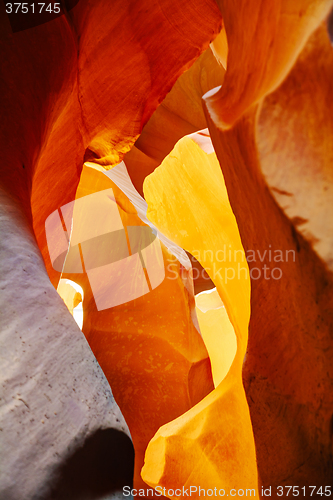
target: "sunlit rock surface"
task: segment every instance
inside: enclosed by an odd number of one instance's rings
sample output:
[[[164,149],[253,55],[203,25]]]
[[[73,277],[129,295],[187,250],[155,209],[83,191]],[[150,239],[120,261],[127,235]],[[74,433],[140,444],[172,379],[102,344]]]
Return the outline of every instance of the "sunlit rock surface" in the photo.
[[[74,310],[82,301],[82,296],[80,292],[76,290],[76,289],[70,282],[70,280],[60,280],[57,289],[58,294],[60,295],[69,310],[72,315]]]
[[[112,180],[112,169],[109,177],[94,168],[84,166],[74,205],[71,244],[74,248],[79,237],[82,247],[82,262],[85,272],[74,274],[63,272],[62,278],[69,278],[81,285],[84,292],[84,314],[83,331],[112,388],[116,400],[129,426],[135,449],[135,464],[134,487],[145,488],[140,475],[147,445],[160,426],[184,413],[208,394],[213,388],[210,364],[205,346],[191,317],[195,319],[193,290],[186,288],[186,270],[181,273],[179,260],[156,238],[153,243],[159,246],[162,279],[154,284],[159,269],[152,269],[153,256],[146,253],[150,247],[137,247],[135,241],[141,237],[137,229],[150,229],[138,216],[135,208],[129,199]],[[124,246],[113,264],[110,255],[111,248],[120,243],[113,235],[112,244],[101,254],[95,246],[92,256],[104,264],[91,270],[98,273],[97,283],[90,269],[95,264],[89,264],[90,250],[83,243],[95,233],[97,224],[103,224],[103,232],[111,226],[104,226],[107,213],[114,210],[112,229],[121,231],[115,223],[116,217],[124,228]],[[137,251],[143,255],[150,286],[144,288],[145,278]],[[82,225],[81,218],[86,212],[80,201],[86,202],[92,218]],[[89,198],[100,193],[98,214]],[[127,263],[134,259],[142,270],[129,268]],[[103,307],[105,298],[110,301],[117,300],[115,307]],[[130,301],[127,297],[134,289],[139,290],[136,298]],[[127,188],[132,185],[127,175]],[[96,239],[96,245],[103,245],[102,241]],[[108,280],[104,286],[103,279],[106,275]],[[69,252],[67,258],[74,265]],[[125,238],[125,231],[128,238],[129,248]],[[64,270],[69,266],[65,261]],[[114,197],[112,206],[112,192]]]
[[[195,298],[196,304],[196,308],[200,329],[202,335],[209,354],[212,366],[212,373],[215,387],[217,387],[227,374],[233,361],[237,351],[237,340],[234,329],[230,321],[226,310],[216,289],[200,292]]]
[[[50,68],[53,44],[48,50],[48,38],[45,33],[47,24],[37,28],[39,32],[33,30],[15,35],[23,38],[22,43],[31,46],[32,42],[44,44],[47,62],[34,55],[38,71],[42,67],[46,77],[51,71],[56,73],[64,88],[61,94],[63,99],[57,113],[53,112],[54,121],[50,123],[49,114],[45,120],[50,126],[41,154],[34,163],[35,173],[32,194],[32,209],[36,236],[52,281],[55,285],[60,276],[52,269],[46,245],[44,223],[47,216],[62,205],[74,199],[84,159],[102,163],[108,168],[119,163],[138,137],[143,127],[178,78],[199,56],[221,30],[221,14],[214,0],[191,0],[179,5],[178,1],[163,0],[159,2],[144,0],[137,2],[119,0],[111,2],[100,0],[91,3],[86,0],[80,0],[68,14],[56,20],[69,38],[67,45],[59,27],[54,28],[56,36],[50,40],[67,54],[56,54],[69,64],[67,76],[61,67],[57,67],[57,57]],[[55,79],[55,84],[49,83],[49,93],[55,93],[60,85]],[[22,107],[26,109],[30,99],[25,87]],[[14,51],[13,64],[21,65],[20,53],[17,49],[18,56]],[[22,79],[13,82],[19,92]],[[27,71],[32,75],[37,70],[33,67]]]
[[[180,76],[171,90],[146,124],[132,149],[125,155],[124,160],[132,181],[139,193],[143,195],[143,181],[163,160],[171,151],[179,139],[186,135],[207,127],[202,104],[202,96],[209,90],[221,84],[225,71],[218,63],[209,47],[195,62],[189,69]]]
[[[165,234],[195,256],[210,275],[224,303],[237,337],[237,352],[235,356],[235,345],[226,342],[224,349],[230,349],[215,358],[215,362],[225,364],[225,357],[232,361],[231,368],[215,390],[194,408],[176,420],[162,427],[148,446],[142,476],[151,485],[173,488],[191,485],[204,488],[257,488],[257,476],[254,444],[251,423],[242,383],[241,367],[246,347],[249,312],[250,278],[234,215],[230,206],[222,174],[209,137],[195,134],[179,141],[171,153],[154,172],[144,182],[144,191],[148,206],[148,218]],[[177,462],[183,463],[181,468],[174,467]],[[220,342],[215,349],[222,348]]]
[[[215,284],[238,336],[244,338],[246,347],[247,330],[250,312],[250,282],[248,268],[234,215],[230,206],[222,173],[209,136],[198,133],[181,139],[170,154],[154,172],[145,179],[144,191],[148,206],[148,218],[167,236],[193,255],[205,269]]]
[[[223,67],[217,61],[212,52],[213,44],[211,45],[186,72],[181,75],[169,93],[147,123],[132,149],[125,155],[124,160],[132,181],[139,193],[143,195],[143,181],[163,160],[171,151],[179,139],[188,134],[193,133],[206,127],[206,122],[202,105],[202,97],[208,90],[222,83],[225,71]],[[189,255],[193,269],[194,288],[196,293],[215,287],[208,275],[194,256]],[[223,37],[225,32],[223,30],[213,42],[217,41],[219,49],[220,44],[219,40]]]
[[[1,325],[6,354],[2,371],[7,384],[4,394],[3,433],[5,437],[2,456],[6,462],[1,487],[5,500],[47,496],[57,475],[60,484],[53,486],[61,499],[90,494],[88,488],[98,488],[90,496],[106,494],[123,480],[130,485],[133,456],[132,446],[127,436],[119,443],[108,438],[88,446],[88,465],[84,466],[79,455],[80,480],[67,463],[79,447],[100,431],[125,428],[104,376],[70,314],[49,281],[39,251],[43,256],[52,284],[57,285],[61,273],[52,268],[45,235],[45,221],[49,215],[74,199],[84,159],[116,164],[138,137],[143,126],[182,72],[191,65],[221,29],[221,15],[213,0],[188,2],[179,6],[178,2],[113,2],[81,0],[71,9],[49,22],[13,32],[3,4],[0,9],[1,97],[1,188],[6,192],[5,217],[15,208],[19,222],[13,217],[2,230],[1,242],[5,247],[1,262]],[[187,398],[184,411],[199,398],[197,391],[208,392],[201,387],[202,373],[209,365],[204,345],[196,332],[199,354],[188,358],[188,371],[194,362],[199,366],[193,370],[193,391]],[[111,483],[104,484],[91,462],[106,475],[106,466]],[[32,220],[39,248],[35,245],[32,227]],[[10,229],[18,240],[6,236]],[[128,452],[123,462],[120,448]],[[25,402],[15,402],[19,394]],[[182,412],[181,407],[170,418]],[[109,450],[104,454],[105,441]]]

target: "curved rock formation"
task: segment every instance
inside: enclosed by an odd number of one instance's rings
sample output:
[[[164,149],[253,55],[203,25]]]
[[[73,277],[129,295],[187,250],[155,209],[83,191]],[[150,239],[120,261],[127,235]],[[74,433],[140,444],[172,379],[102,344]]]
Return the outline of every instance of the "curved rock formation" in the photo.
[[[196,309],[201,333],[208,351],[212,366],[212,372],[215,388],[219,385],[225,377],[229,371],[237,351],[237,340],[234,329],[230,321],[224,305],[216,289],[212,289],[197,294],[195,298],[196,304]]]
[[[331,0],[299,0],[291,2],[287,0],[265,0],[261,2],[242,0],[236,9],[233,3],[226,0],[217,0],[221,11],[228,45],[227,68],[226,75],[221,89],[210,102],[210,112],[221,128],[229,128],[255,103],[259,102],[264,96],[276,89],[286,76],[292,67],[310,35],[325,18],[328,14],[332,6]],[[226,50],[222,47],[222,53]]]
[[[82,0],[67,14],[53,21],[61,24],[67,31],[70,39],[67,46],[64,39],[57,41],[58,45],[68,52],[71,73],[67,78],[59,67],[58,74],[63,76],[67,102],[63,102],[38,160],[34,165],[34,180],[32,194],[32,207],[35,233],[52,282],[56,284],[60,276],[52,269],[46,245],[44,223],[46,218],[56,209],[75,198],[75,193],[84,160],[92,160],[109,168],[119,163],[134,143],[148,119],[178,78],[196,59],[220,31],[221,21],[220,13],[214,0],[199,0],[187,2],[180,8],[177,1],[153,2],[146,0],[135,3],[118,0],[111,5],[103,0],[92,3]],[[47,47],[43,33],[38,34],[31,31],[30,36],[39,40]],[[48,65],[35,57],[37,66]],[[39,31],[49,24],[38,27]],[[54,64],[51,71],[57,71]],[[31,44],[29,37],[25,43]],[[50,87],[49,93],[56,91]]]
[[[4,4],[0,7],[1,89],[1,188],[4,192],[5,221],[2,230],[9,237],[1,241],[4,247],[1,278],[3,339],[8,352],[3,373],[8,385],[4,394],[4,429],[13,428],[6,436],[4,450],[8,459],[1,487],[6,498],[33,498],[38,492],[43,499],[50,493],[55,475],[59,476],[59,495],[75,497],[70,485],[68,491],[64,486],[71,474],[60,468],[73,452],[71,464],[77,463],[76,449],[87,440],[89,450],[99,450],[100,436],[93,440],[92,435],[104,429],[125,429],[123,421],[117,422],[113,417],[118,411],[106,381],[78,329],[48,279],[39,252],[43,255],[51,282],[56,286],[61,275],[51,267],[45,233],[45,221],[52,212],[74,199],[84,158],[116,163],[128,151],[152,113],[181,73],[190,66],[220,30],[221,16],[214,0],[198,0],[179,7],[177,2],[113,2],[80,0],[66,3],[68,10],[61,6],[61,15],[50,20],[30,23],[31,16],[23,17],[26,24],[15,26],[6,13]],[[119,469],[113,487],[123,480],[130,483],[133,456],[130,442],[126,436],[123,441],[106,438],[120,458],[119,447],[127,448],[123,475]],[[107,494],[110,483],[105,489],[98,473],[95,478],[96,495]],[[39,453],[42,466],[26,458],[33,453]],[[74,417],[79,422],[70,432],[67,428]],[[31,372],[36,381],[25,386]],[[7,410],[13,409],[13,419],[8,419]],[[22,396],[23,401],[11,403],[12,399]],[[39,248],[34,242],[32,221]],[[43,371],[47,364],[51,378]],[[35,443],[25,442],[35,435]],[[78,496],[83,493],[75,482]],[[82,388],[87,376],[88,388]],[[29,418],[29,407],[32,414],[38,417]],[[116,466],[108,457],[106,463]],[[59,416],[50,418],[50,411]]]
[[[130,200],[111,179],[117,169],[120,173],[120,167],[115,167],[108,177],[94,168],[84,166],[77,192],[73,213],[70,249],[61,278],[69,278],[82,286],[84,293],[84,314],[83,331],[111,386],[113,393],[130,429],[135,451],[134,488],[146,489],[140,475],[148,442],[162,425],[184,413],[202,399],[213,389],[210,364],[205,346],[192,320],[194,304],[193,291],[186,288],[186,282],[181,275],[179,260],[156,238],[154,242],[160,246],[159,262],[155,262],[138,229],[151,229],[142,222]],[[109,234],[113,239],[105,243],[96,237],[94,247],[87,245],[95,233],[98,220],[107,239],[107,228],[116,230],[116,213],[112,214],[112,227],[105,223],[108,213],[113,212],[111,196],[115,196],[113,206],[124,230],[124,243],[113,259],[111,252],[120,243],[118,231]],[[80,239],[81,247],[81,260],[78,252],[73,255],[83,262],[81,272],[73,274],[65,271],[69,266],[78,267],[71,256],[71,250]],[[140,259],[144,260],[144,270],[149,280],[149,289],[144,287],[145,274],[139,272]],[[96,201],[90,201],[92,193],[100,195],[97,212]],[[158,265],[164,272],[159,280]],[[131,301],[132,290],[138,291]],[[136,268],[129,267],[132,258]],[[127,251],[126,237],[129,244],[129,255]],[[92,258],[97,262],[91,264]],[[88,204],[86,209],[82,203]],[[131,184],[128,176],[127,183]]]
[[[234,346],[227,343],[223,348],[231,351],[215,352],[215,363],[225,364],[225,357],[233,358],[232,366],[217,388],[194,408],[174,421],[162,427],[149,444],[142,473],[144,480],[154,487],[158,485],[170,489],[186,487],[228,489],[237,488],[257,490],[257,474],[253,434],[241,376],[241,368],[247,344],[247,335],[250,312],[250,281],[248,269],[235,218],[230,206],[222,174],[209,138],[197,133],[180,140],[170,154],[155,171],[145,180],[144,190],[148,205],[148,217],[165,234],[196,257],[215,283],[233,325],[237,338],[237,351],[235,356]],[[173,464],[178,461],[184,465],[177,470]],[[220,343],[215,349],[222,348]]]
[[[331,483],[333,471],[331,450],[332,388],[332,279],[329,268],[331,263],[322,261],[327,255],[328,237],[321,241],[314,238],[310,230],[302,232],[302,223],[319,231],[316,198],[309,196],[309,185],[313,193],[319,182],[322,200],[318,213],[327,214],[325,164],[331,156],[325,145],[325,138],[316,132],[326,108],[327,85],[332,85],[330,62],[332,55],[325,25],[311,37],[287,81],[263,103],[262,114],[254,108],[229,131],[222,131],[211,112],[210,102],[218,98],[219,92],[205,98],[209,128],[225,179],[231,204],[236,217],[245,251],[254,250],[259,251],[267,268],[267,278],[255,272],[252,282],[249,343],[243,371],[243,376],[255,437],[259,474],[264,485],[275,487],[281,485],[326,485]],[[288,142],[283,141],[280,130],[278,143],[276,125],[279,116],[282,122],[282,129],[288,136]],[[316,84],[318,98],[313,104],[312,75],[317,67]],[[312,214],[309,223],[298,214]],[[249,261],[250,270],[258,267],[258,262]],[[326,116],[325,127],[330,127],[331,117]],[[312,153],[312,162],[304,150],[304,146]],[[291,121],[283,124],[283,119],[289,115]],[[322,111],[318,115],[316,108],[322,106]],[[290,112],[283,107],[287,101]]]
[[[330,398],[332,381],[331,366],[332,341],[331,337],[332,325],[330,312],[332,297],[330,266],[330,230],[323,231],[322,222],[330,224],[329,206],[331,150],[330,134],[331,118],[328,114],[328,90],[331,86],[331,51],[325,25],[312,36],[287,80],[279,89],[264,101],[261,108],[252,108],[229,132],[225,132],[224,110],[232,100],[232,92],[227,91],[228,67],[223,88],[208,93],[205,99],[208,124],[226,182],[228,193],[248,259],[252,284],[251,305],[250,340],[243,372],[243,376],[253,424],[260,479],[263,486],[272,486],[274,498],[278,496],[277,486],[302,485],[306,491],[303,496],[310,496],[309,484],[330,485],[332,480],[331,429],[332,402]],[[177,452],[174,443],[183,442],[196,428],[196,440],[206,430],[195,417],[208,411],[201,402],[195,415],[193,410],[160,430],[149,445],[143,475],[149,483],[172,487],[174,457]],[[170,189],[168,179],[174,175],[170,162],[163,173],[157,171],[146,180],[146,194],[151,208],[150,215],[157,225],[165,228],[166,220],[173,220],[173,224],[167,223],[167,230],[186,247],[186,225],[182,219],[173,219],[173,209],[165,200],[165,193]],[[181,190],[181,179],[169,193],[177,193],[176,200],[184,208],[187,202],[188,184]],[[193,462],[191,467],[182,471],[177,484],[192,484]],[[198,230],[196,244],[205,234],[206,228]],[[199,481],[202,486],[210,475],[208,471]],[[244,78],[244,66],[235,77]],[[262,67],[269,79],[275,74]],[[201,459],[206,453],[201,449],[197,454]],[[155,473],[153,465],[156,461],[160,464]],[[279,130],[282,122],[285,141]],[[258,99],[253,94],[250,105]],[[298,183],[299,175],[304,175],[302,182]],[[288,59],[293,52],[285,51]],[[211,218],[203,217],[206,224]],[[177,147],[172,156],[177,156]],[[216,458],[218,464],[222,454]],[[278,207],[275,199],[285,212]]]
[[[333,0],[241,0],[237,3],[226,0],[151,1],[65,0],[54,14],[10,13],[4,2],[0,7],[0,97],[1,123],[0,228],[2,376],[1,426],[4,454],[0,492],[4,500],[104,498],[118,496],[121,486],[132,482],[133,450],[128,429],[110,391],[108,380],[129,426],[136,453],[134,483],[148,497],[148,491],[139,473],[149,439],[143,476],[149,485],[167,487],[167,497],[179,497],[173,491],[184,486],[202,488],[241,489],[272,488],[272,498],[280,496],[278,487],[293,485],[305,499],[314,497],[309,485],[327,488],[314,493],[326,495],[333,481],[332,440],[332,296],[332,71],[332,12],[326,25],[321,25],[333,5]],[[104,372],[105,377],[68,310],[55,291],[61,277],[75,280],[83,287],[84,332]],[[198,332],[192,277],[197,291],[216,286],[216,291],[196,297],[198,315],[213,367],[214,391],[206,348]],[[57,288],[71,311],[80,297],[62,281]],[[128,179],[125,163],[135,188],[141,193],[144,183],[149,215],[160,230],[158,234],[146,217],[146,206]],[[111,239],[103,228],[109,223],[115,229]],[[193,272],[183,249],[193,256]]]

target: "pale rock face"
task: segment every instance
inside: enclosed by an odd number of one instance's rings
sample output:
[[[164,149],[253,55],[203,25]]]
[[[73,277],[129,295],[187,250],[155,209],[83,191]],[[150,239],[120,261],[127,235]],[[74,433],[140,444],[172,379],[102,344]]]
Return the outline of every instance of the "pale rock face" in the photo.
[[[82,333],[49,280],[39,251],[26,220],[13,200],[1,192],[0,214],[1,318],[1,405],[0,409],[1,445],[1,460],[0,499],[5,500],[56,499],[69,499],[120,498],[123,485],[132,484],[134,454],[128,428],[114,399],[108,384]]]
[[[263,104],[258,121],[258,147],[263,175],[273,197],[300,234],[307,240],[313,250],[325,264],[331,273],[333,270],[333,220],[332,215],[333,193],[333,173],[332,169],[333,153],[332,133],[333,129],[333,119],[331,109],[327,104],[330,100],[333,77],[333,52],[327,32],[327,27],[324,25],[313,34],[288,77],[277,91],[267,97]]]
[[[241,0],[237,4],[228,0],[139,0],[70,0],[66,12],[48,23],[14,30],[4,8],[0,9],[0,34],[1,184],[10,195],[0,192],[0,458],[0,500],[114,500],[122,497],[122,486],[132,483],[134,455],[129,432],[108,384],[82,333],[51,283],[57,286],[61,273],[50,265],[44,222],[58,208],[74,200],[84,161],[91,161],[108,170],[123,159],[134,186],[142,193],[143,180],[152,172],[150,202],[157,200],[155,215],[180,245],[193,253],[199,250],[197,270],[201,273],[218,260],[204,253],[222,251],[224,231],[222,201],[230,201],[228,221],[233,221],[235,247],[265,256],[261,260],[273,277],[253,277],[244,279],[242,294],[234,283],[215,283],[234,326],[238,342],[236,356],[228,356],[227,375],[216,377],[216,389],[209,392],[210,366],[206,351],[193,323],[194,298],[183,281],[151,294],[135,311],[141,322],[127,326],[128,311],[97,314],[92,297],[88,297],[84,330],[128,422],[136,449],[136,482],[181,487],[195,476],[198,485],[259,486],[333,484],[332,435],[333,387],[332,172],[332,13],[327,20],[331,43],[322,24],[333,5],[333,0]],[[182,143],[188,158],[199,158],[186,171],[185,160],[174,164],[174,177],[159,179],[161,163],[182,136],[193,134]],[[205,324],[216,358],[210,360],[220,363],[222,347],[215,338],[215,320],[222,329],[225,313],[214,306]],[[151,349],[155,337],[154,358],[134,356],[133,331]],[[295,256],[292,260],[271,261],[268,249]],[[193,133],[207,126],[213,142],[207,148],[207,131],[194,141]],[[157,372],[145,368],[147,359],[156,361]],[[181,369],[168,371],[178,358]],[[187,398],[177,400],[181,386]],[[28,217],[33,219],[36,244]],[[191,335],[179,336],[180,327]],[[249,273],[257,268],[249,261]],[[274,269],[282,274],[274,279]]]

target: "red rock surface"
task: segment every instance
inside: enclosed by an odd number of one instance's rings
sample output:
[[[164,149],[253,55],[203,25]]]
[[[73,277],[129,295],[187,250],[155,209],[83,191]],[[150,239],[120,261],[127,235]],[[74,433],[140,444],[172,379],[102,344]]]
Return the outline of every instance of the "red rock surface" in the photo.
[[[1,158],[0,173],[1,211],[1,323],[5,352],[3,367],[5,390],[2,418],[5,427],[6,477],[0,483],[5,500],[31,498],[52,490],[56,475],[69,456],[99,430],[125,430],[105,379],[77,327],[54,290],[61,273],[52,267],[45,235],[46,217],[75,198],[84,160],[109,170],[124,158],[133,182],[141,194],[143,182],[166,157],[179,139],[208,125],[245,253],[254,252],[256,260],[248,260],[251,275],[251,302],[239,314],[232,315],[237,298],[226,305],[237,335],[238,318],[243,317],[241,350],[236,355],[237,364],[214,392],[186,412],[208,392],[211,383],[206,350],[193,325],[194,300],[188,273],[189,292],[181,278],[174,287],[167,283],[137,300],[134,309],[154,347],[147,342],[146,353],[165,349],[179,363],[173,379],[158,371],[146,379],[138,354],[130,367],[119,353],[133,348],[124,307],[118,319],[114,309],[97,313],[85,276],[76,279],[85,287],[85,332],[130,425],[138,455],[135,477],[138,485],[144,449],[158,426],[185,413],[158,431],[147,455],[147,464],[162,463],[150,483],[160,484],[162,470],[169,481],[191,477],[194,456],[202,457],[215,450],[218,464],[223,450],[238,462],[232,469],[215,469],[210,462],[196,465],[200,480],[232,481],[242,476],[241,460],[250,455],[248,478],[256,482],[253,439],[257,456],[259,479],[265,487],[285,486],[331,485],[333,481],[332,444],[332,356],[332,102],[332,51],[325,25],[320,26],[333,6],[332,0],[241,0],[236,4],[228,0],[158,1],[82,0],[65,3],[68,9],[48,22],[37,23],[30,16],[17,22],[7,16],[4,2],[0,7],[0,64]],[[213,448],[229,428],[220,433],[215,424],[222,415],[226,422],[232,413],[233,442],[242,441],[234,454],[232,448]],[[64,500],[63,487],[71,500],[81,489],[65,482],[54,493]],[[135,407],[141,418],[133,413],[125,379],[130,372],[130,386],[137,389]],[[154,457],[154,446],[168,435],[171,450]],[[199,243],[213,219],[194,227]],[[182,465],[169,457],[178,456],[176,443],[184,442]],[[143,429],[156,402],[161,413],[153,415],[151,427]],[[52,385],[52,398],[40,400],[40,392]],[[77,406],[74,428],[68,434],[74,402]],[[227,391],[232,403],[229,408],[220,404]],[[59,418],[40,417],[56,407]],[[200,106],[201,94],[216,87],[204,97],[204,113]],[[228,385],[233,376],[238,383],[236,392]],[[164,400],[159,398],[157,384],[162,383]],[[182,350],[173,349],[189,339],[189,345]],[[177,204],[182,201],[176,178]],[[177,337],[180,323],[187,334]],[[250,340],[246,347],[248,311]],[[188,443],[204,429],[191,448]],[[164,212],[163,185],[159,194]],[[247,407],[241,382],[241,369],[247,401]],[[127,475],[130,451],[123,469]],[[212,246],[218,241],[211,229]],[[211,50],[204,51],[218,34]],[[180,277],[180,262],[173,261]],[[136,217],[130,210],[123,217]],[[218,207],[214,214],[220,224]],[[30,460],[37,454],[41,462]],[[332,32],[332,13],[328,26]]]
[[[180,6],[177,2],[113,2],[80,0],[74,8],[49,22],[24,30],[13,33],[3,3],[0,9],[1,94],[0,107],[2,117],[1,130],[1,186],[12,201],[4,206],[11,212],[11,202],[26,221],[18,238],[23,254],[26,250],[26,242],[33,238],[32,225],[52,283],[57,284],[60,274],[52,269],[46,245],[44,220],[55,210],[74,199],[84,158],[115,165],[130,148],[140,133],[143,126],[182,72],[190,66],[220,30],[221,18],[217,5],[213,0],[189,2]],[[54,306],[57,310],[58,322],[62,325],[62,314],[68,321],[66,309],[40,301],[31,310],[31,287],[26,285],[23,263],[10,259],[10,245],[4,249],[2,282],[7,286],[12,277],[17,280],[13,289],[21,299],[16,303],[10,328],[25,329],[25,309],[29,310],[31,334],[43,343],[46,339],[40,339],[40,322]],[[11,440],[6,449],[6,455],[17,456],[16,464],[9,471],[13,484],[22,467],[33,480],[26,488],[25,498],[30,498],[49,484],[47,476],[36,475],[33,462],[26,464],[23,443]],[[29,279],[47,301],[53,298],[56,290],[45,285],[46,274],[42,261],[38,259],[35,276],[29,274]],[[50,430],[46,443],[52,443],[54,437],[62,439],[61,425],[66,425],[66,418],[62,416]],[[61,375],[55,369],[54,380],[56,397],[62,398]],[[13,359],[24,378],[24,356]],[[96,403],[96,409],[82,411],[85,419],[104,405]],[[18,376],[11,387],[14,396],[22,380]],[[32,432],[33,424],[27,421],[24,433],[28,436]],[[55,327],[51,324],[47,326],[48,335],[52,335]],[[102,415],[96,424],[97,430],[104,422]],[[17,326],[15,318],[16,314],[22,318]],[[101,373],[101,386],[107,384]],[[6,294],[2,306],[6,311]],[[54,466],[52,460],[44,466]],[[12,426],[18,425],[14,416]],[[6,224],[0,229],[6,233]],[[30,251],[28,259],[35,258]],[[85,363],[84,359],[79,357],[79,363]],[[14,274],[15,265],[20,272]],[[63,369],[59,362],[58,371]]]

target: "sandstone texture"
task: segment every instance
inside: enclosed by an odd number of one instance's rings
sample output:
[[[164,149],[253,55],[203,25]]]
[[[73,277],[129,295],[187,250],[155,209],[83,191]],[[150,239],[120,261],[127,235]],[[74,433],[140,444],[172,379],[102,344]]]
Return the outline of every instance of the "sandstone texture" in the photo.
[[[127,425],[113,397],[109,386],[84,337],[48,278],[39,250],[31,233],[28,222],[15,202],[1,191],[1,238],[0,242],[1,294],[1,465],[0,498],[4,500],[100,498],[103,494],[109,498],[116,498],[115,493],[132,480],[134,456],[133,448]]]
[[[124,484],[141,490],[140,497],[152,497],[151,488],[164,488],[165,497],[182,498],[174,490],[185,488],[209,489],[222,489],[228,497],[243,498],[247,489],[264,498],[263,488],[271,488],[271,498],[277,499],[291,484],[293,496],[309,499],[330,496],[333,479],[332,425],[333,405],[333,261],[332,176],[333,0],[221,0],[114,0],[64,0],[53,14],[7,13],[8,4],[0,5],[0,147],[0,327],[1,351],[0,372],[1,500],[84,500],[121,498]],[[82,300],[83,315],[82,332],[73,319]]]
[[[95,498],[132,481],[133,451],[127,427],[114,401],[109,387],[84,338],[48,279],[56,286],[61,274],[52,267],[46,241],[45,221],[52,212],[74,199],[84,160],[92,158],[108,165],[117,163],[130,148],[155,109],[180,75],[200,54],[220,30],[221,18],[215,1],[188,2],[186,18],[176,2],[171,3],[95,2],[83,0],[61,6],[61,14],[48,22],[30,22],[31,15],[15,24],[2,5],[0,10],[1,34],[1,113],[4,118],[1,125],[1,182],[4,216],[1,238],[3,249],[1,257],[1,325],[4,356],[2,374],[5,386],[3,395],[4,475],[1,484],[3,499],[47,498],[58,494],[58,498]],[[208,372],[210,378],[210,367],[205,348],[199,337]],[[76,457],[77,450],[88,448],[88,458]],[[79,480],[71,467],[73,460],[75,468],[81,470]],[[43,256],[49,276],[47,276],[40,252]]]
[[[250,278],[235,218],[230,206],[221,170],[210,140],[202,141],[202,136],[196,134],[182,138],[159,167],[145,180],[144,191],[148,206],[148,218],[154,222],[159,229],[196,257],[215,283],[234,329],[237,340],[237,353],[234,344],[223,342],[219,333],[221,344],[212,346],[217,358],[210,357],[215,364],[215,371],[226,365],[226,359],[231,360],[222,380],[218,380],[217,388],[190,411],[161,428],[148,446],[145,464],[142,474],[148,484],[172,488],[195,486],[205,488],[246,488],[258,490],[258,483],[254,443],[251,422],[242,382],[241,371],[242,361],[246,350],[250,309]],[[176,472],[174,466],[176,459],[186,464]],[[209,336],[209,324],[204,326],[205,335]],[[226,325],[223,330],[227,336]],[[243,270],[238,273],[239,265]]]
[[[138,488],[146,488],[140,475],[148,442],[161,426],[184,413],[207,395],[213,388],[210,363],[204,343],[196,327],[193,290],[187,289],[185,276],[180,274],[180,263],[165,245],[156,240],[147,247],[138,231],[133,234],[133,229],[150,229],[138,216],[131,201],[112,179],[114,172],[119,171],[119,167],[114,167],[107,176],[94,168],[84,166],[76,196],[71,237],[73,248],[78,236],[75,228],[79,228],[83,259],[82,263],[86,272],[76,273],[65,273],[68,266],[66,261],[62,278],[69,278],[82,286],[84,293],[84,319],[82,329],[112,388],[113,393],[129,426],[135,450],[135,463],[134,486]],[[86,225],[82,226],[80,218],[83,212],[80,201],[86,202],[92,193],[101,194],[109,192],[99,207],[101,214],[111,211],[110,198],[114,194],[114,208],[113,225],[117,216],[127,235],[129,244],[127,257],[127,245],[124,235],[124,246],[121,250],[123,261],[117,254],[115,263],[110,262],[110,245],[106,250],[102,266],[90,270],[90,249],[86,250],[84,242],[91,230],[86,217]],[[150,290],[145,287],[146,283],[139,259],[139,252],[143,258],[148,276]],[[105,296],[109,301],[116,300],[114,307],[104,307]],[[137,289],[136,299],[128,300],[133,291]],[[75,266],[69,252],[67,256],[71,266]],[[95,231],[98,218],[96,213],[93,229]],[[128,268],[131,259],[135,264],[135,268]],[[156,252],[157,262],[153,258],[151,252]],[[96,260],[97,247],[92,251]],[[101,222],[105,233],[108,228]],[[114,236],[113,247],[117,244]],[[89,204],[90,214],[93,207]],[[127,183],[131,185],[128,175]],[[113,266],[117,266],[116,273]]]
[[[274,147],[274,127],[270,136],[270,119],[262,129],[265,113],[261,119],[260,109],[254,108],[236,124],[232,130],[225,132],[217,127],[210,112],[210,100],[217,98],[217,94],[206,96],[207,115],[213,143],[223,171],[231,204],[237,220],[244,250],[257,249],[264,255],[265,249],[279,250],[284,257],[275,262],[267,251],[263,263],[272,272],[274,267],[280,269],[281,279],[265,279],[263,275],[251,282],[251,318],[249,326],[249,342],[243,372],[243,379],[249,405],[255,438],[259,473],[262,484],[276,486],[289,483],[307,485],[314,483],[327,484],[332,479],[331,437],[332,395],[332,318],[331,314],[332,292],[332,278],[328,266],[317,252],[315,240],[309,243],[298,229],[302,221],[296,217],[288,217],[300,194],[290,197],[290,205],[277,206],[276,198],[290,193],[289,173],[277,187],[269,174],[275,168],[267,160],[265,147]],[[322,26],[313,35],[286,83],[302,68],[302,60],[311,52],[314,42],[329,44],[326,26]],[[316,208],[306,189],[302,210],[309,210],[316,218]],[[284,85],[267,99],[277,114],[280,108],[278,100]],[[301,182],[297,182],[297,193],[302,193],[302,183],[311,181],[304,167]],[[290,150],[292,159],[295,138],[282,147],[282,151]],[[316,171],[321,168],[321,154],[311,165]],[[317,62],[323,72],[326,65],[326,59]],[[300,108],[296,117],[302,123],[300,114],[308,111]],[[303,150],[298,149],[305,163],[308,159]],[[308,135],[308,148],[316,139]],[[254,262],[249,262],[250,269],[259,266]],[[296,88],[300,99],[305,95]],[[295,129],[287,127],[288,133],[292,134]],[[261,123],[258,136],[256,123]],[[271,185],[268,190],[265,177]],[[281,453],[286,457],[280,461]],[[300,166],[296,159],[295,168]],[[319,94],[318,105],[322,101]]]

